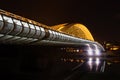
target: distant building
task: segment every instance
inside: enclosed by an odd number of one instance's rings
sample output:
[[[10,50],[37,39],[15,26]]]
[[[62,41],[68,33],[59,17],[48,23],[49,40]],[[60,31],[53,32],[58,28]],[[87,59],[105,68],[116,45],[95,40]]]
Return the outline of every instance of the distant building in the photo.
[[[119,50],[120,50],[120,42],[116,41],[107,41],[109,42],[104,42],[104,44],[103,45],[106,50],[114,51]]]

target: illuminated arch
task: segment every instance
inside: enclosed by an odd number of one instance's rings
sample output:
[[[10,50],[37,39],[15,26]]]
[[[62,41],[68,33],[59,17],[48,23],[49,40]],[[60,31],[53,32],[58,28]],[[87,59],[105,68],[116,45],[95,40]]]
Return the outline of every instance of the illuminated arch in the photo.
[[[94,41],[93,37],[88,29],[83,25],[78,23],[74,24],[69,24],[65,23],[65,24],[56,25],[51,27],[52,29],[63,32],[70,34],[76,37],[82,38]]]

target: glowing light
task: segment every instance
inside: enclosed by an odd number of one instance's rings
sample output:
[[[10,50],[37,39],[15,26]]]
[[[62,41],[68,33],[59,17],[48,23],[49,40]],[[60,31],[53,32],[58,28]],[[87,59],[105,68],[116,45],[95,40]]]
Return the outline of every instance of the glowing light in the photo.
[[[94,59],[90,58],[89,57],[89,61],[92,61]]]
[[[90,46],[91,45],[87,44],[88,46],[88,47],[87,51],[89,56],[92,56],[93,55],[93,51]]]
[[[93,44],[95,48],[94,51],[95,51],[95,55],[98,56],[100,55],[100,51],[97,46],[98,45]]]
[[[84,61],[85,60],[81,60],[82,64]]]
[[[85,39],[94,41],[93,37],[88,29],[83,25],[78,23],[76,24],[70,24],[66,25],[66,22],[65,24],[61,24],[50,27],[55,30],[59,30],[58,31],[67,33],[76,37],[83,38]]]
[[[93,65],[92,64],[93,59],[91,58],[89,58],[88,63],[89,65]]]
[[[97,57],[95,62],[96,64],[96,72],[98,69],[98,67],[100,63],[100,59],[98,58]]]
[[[88,55],[91,56],[93,55],[92,49],[89,47],[87,51],[88,51]]]
[[[98,65],[100,64],[100,59],[98,58],[96,58],[96,63],[95,61],[96,65]]]
[[[77,52],[79,52],[78,48],[76,51]]]
[[[111,65],[113,63],[107,62],[108,65]]]
[[[86,37],[86,39],[88,39],[94,41],[93,37],[90,32],[87,28],[88,27],[83,26],[85,25],[80,24],[76,24],[73,26],[76,26],[80,28],[84,33]]]
[[[118,50],[120,48],[116,46],[112,46],[114,47],[110,48],[110,50]]]
[[[93,60],[94,59],[90,58],[89,57],[88,64],[90,68],[90,70],[92,70]]]
[[[68,60],[64,59],[62,60],[65,62]]]
[[[70,58],[70,62],[73,62],[75,60],[71,59]]]
[[[108,43],[107,42],[106,46],[110,46],[112,44]]]
[[[99,56],[100,54],[100,52],[97,48],[95,51],[96,56]]]

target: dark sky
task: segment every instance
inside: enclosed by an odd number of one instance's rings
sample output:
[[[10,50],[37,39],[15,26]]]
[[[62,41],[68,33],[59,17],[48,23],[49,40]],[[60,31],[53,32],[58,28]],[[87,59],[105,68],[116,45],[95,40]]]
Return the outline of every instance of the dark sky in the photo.
[[[22,16],[29,18],[47,25],[54,25],[64,23],[79,23],[77,22],[84,24],[91,32],[92,33],[95,40],[100,41],[120,41],[120,36],[119,38],[120,32],[120,4],[119,0],[98,0],[60,0],[1,0],[0,3],[0,9],[2,9],[19,15]]]

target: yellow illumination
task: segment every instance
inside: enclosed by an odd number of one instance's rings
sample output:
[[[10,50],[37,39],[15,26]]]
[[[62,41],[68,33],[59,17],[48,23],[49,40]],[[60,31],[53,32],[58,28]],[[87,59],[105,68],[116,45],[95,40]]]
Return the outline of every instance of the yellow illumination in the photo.
[[[85,60],[81,60],[82,64],[84,61]]]
[[[86,37],[86,39],[88,39],[94,41],[93,37],[90,32],[84,25],[80,24],[77,24],[73,25],[81,29],[84,33]]]
[[[106,46],[110,46],[112,44],[108,43],[107,42]]]
[[[111,65],[113,63],[107,62],[108,65]]]
[[[120,48],[116,47],[112,47],[114,48],[110,48],[110,50],[118,50]]]
[[[53,29],[58,31],[67,33],[76,37],[82,38],[94,41],[94,40],[89,30],[83,25],[78,23],[76,24],[69,24],[69,26],[66,22],[65,24],[56,25],[51,27]]]

